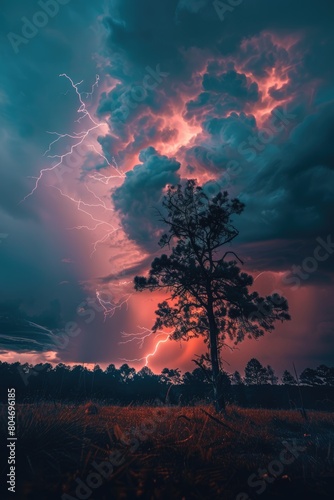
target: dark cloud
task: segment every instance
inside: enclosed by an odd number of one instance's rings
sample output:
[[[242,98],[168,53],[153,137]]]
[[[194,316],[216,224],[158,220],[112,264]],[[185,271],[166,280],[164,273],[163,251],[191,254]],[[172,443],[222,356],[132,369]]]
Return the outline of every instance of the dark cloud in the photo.
[[[38,315],[30,316],[24,309],[24,304],[19,300],[0,302],[0,349],[9,351],[22,352],[41,352],[49,350],[57,350],[57,345],[55,341],[55,335],[51,329],[58,329],[62,326],[62,321],[59,302],[55,301],[51,302],[48,308]]]
[[[143,275],[150,266],[152,259],[152,252],[146,258],[142,258],[138,261],[131,265],[126,267],[124,270],[118,271],[107,276],[99,278],[99,283],[106,284],[121,280],[122,279],[129,278],[132,280],[134,275]]]
[[[205,91],[214,92],[224,94],[228,97],[230,96],[240,101],[251,101],[256,102],[259,98],[259,92],[257,83],[252,81],[243,74],[232,70],[220,75],[211,75],[208,73],[204,74],[203,81],[203,87]]]
[[[0,258],[1,344],[5,349],[18,351],[43,350],[43,345],[51,347],[49,330],[59,327],[58,311],[49,303],[58,302],[63,322],[74,318],[76,307],[84,297],[84,291],[79,282],[78,256],[73,254],[73,249],[59,219],[64,215],[49,186],[55,181],[52,174],[46,175],[35,194],[22,203],[23,198],[31,191],[41,168],[49,167],[55,162],[44,154],[53,138],[47,131],[70,133],[74,130],[78,102],[75,92],[70,92],[69,81],[58,76],[65,72],[76,82],[83,80],[82,89],[90,91],[96,75],[96,57],[100,35],[97,18],[103,11],[103,2],[97,1],[93,6],[88,2],[71,1],[65,5],[59,5],[59,11],[25,43],[20,44],[16,54],[8,36],[9,31],[21,36],[24,16],[31,21],[36,13],[41,10],[38,2],[25,2],[21,0],[15,0],[2,5],[0,24],[2,72],[0,78],[0,142],[2,154],[0,193],[0,233],[8,234],[6,241],[0,245]],[[67,254],[74,258],[75,265],[66,267],[62,261]],[[19,297],[19,305],[15,309],[4,299],[17,301]],[[66,150],[68,143],[63,143],[58,151]],[[61,281],[68,283],[59,287]]]
[[[116,1],[109,11],[115,25],[111,24],[107,44],[111,52],[117,48],[117,64],[113,66],[113,75],[128,86],[130,75],[139,75],[144,65],[158,62],[170,75],[157,91],[162,111],[168,116],[168,102],[175,102],[175,85],[179,87],[183,98],[182,115],[188,122],[200,124],[202,132],[190,147],[181,149],[187,175],[191,177],[208,173],[216,176],[218,184],[241,198],[246,204],[246,209],[239,221],[241,242],[263,242],[260,257],[252,263],[260,268],[288,269],[302,255],[294,242],[304,239],[312,243],[319,234],[328,234],[334,198],[332,188],[333,140],[330,123],[332,116],[331,94],[328,90],[334,77],[322,61],[327,61],[331,46],[329,12],[322,0],[316,8],[308,1],[302,9],[288,2],[271,2],[270,6],[259,1],[239,6],[221,24],[211,2],[179,2],[173,14],[176,3],[154,5],[148,0],[144,3],[150,15],[150,23],[132,2],[128,1],[121,3]],[[127,144],[123,151],[134,152],[139,145],[147,146],[150,142],[144,140],[145,130],[152,138],[152,144],[159,136],[150,132],[148,113],[157,112],[148,101],[142,110],[136,109],[134,118],[128,126]],[[275,111],[261,124],[252,111],[266,108],[270,97]],[[135,235],[136,241],[150,240],[156,229],[154,224],[144,235]],[[265,255],[267,242],[279,241],[277,251]],[[328,279],[319,273],[319,282]],[[321,52],[320,61],[316,63],[316,54]],[[197,57],[191,57],[190,48],[195,51]],[[131,139],[129,131],[136,131]],[[312,244],[305,243],[305,250]],[[285,256],[278,259],[278,253]],[[126,212],[128,204],[122,208]]]
[[[331,253],[330,246],[332,241],[334,245],[334,235],[323,234],[314,239],[292,239],[288,240],[280,239],[262,242],[237,244],[237,248],[238,254],[245,264],[249,271],[255,270],[259,272],[269,271],[282,273],[281,278],[282,286],[300,286],[329,285],[334,282],[334,248]]]
[[[246,203],[246,210],[237,222],[240,232],[238,245],[248,269],[288,271],[313,252],[315,239],[331,233],[334,208],[333,148],[334,74],[330,63],[334,45],[332,33],[334,9],[327,0],[296,2],[282,0],[242,2],[221,21],[211,0],[116,0],[91,2],[72,0],[15,54],[7,36],[9,31],[20,33],[22,16],[33,17],[37,4],[17,0],[4,4],[0,25],[2,33],[1,57],[3,70],[0,80],[2,175],[0,189],[0,232],[9,236],[1,246],[1,277],[0,298],[23,298],[16,310],[17,320],[2,324],[2,335],[15,338],[14,330],[22,330],[22,341],[3,339],[8,348],[33,349],[34,342],[49,344],[47,332],[34,324],[49,329],[57,328],[57,323],[75,318],[77,305],[84,299],[84,283],[97,278],[91,276],[91,262],[85,254],[83,233],[64,232],[66,227],[76,226],[73,207],[65,209],[49,190],[49,177],[44,178],[39,191],[25,202],[19,203],[32,188],[41,168],[50,166],[52,160],[43,155],[51,139],[46,131],[72,133],[78,102],[67,81],[57,76],[65,72],[89,92],[97,72],[100,76],[101,95],[87,97],[98,118],[106,121],[110,130],[98,137],[107,162],[93,154],[85,155],[72,180],[64,180],[61,187],[81,194],[84,182],[94,170],[104,173],[114,157],[120,167],[129,170],[113,192],[112,199],[126,234],[147,254],[131,260],[119,270],[110,257],[112,269],[98,283],[105,285],[143,270],[155,250],[161,227],[154,210],[160,203],[166,185],[188,177],[203,180],[209,193],[221,186]],[[103,339],[88,339],[88,325],[74,350],[61,354],[68,359],[87,360],[92,350],[96,360],[112,356]],[[328,259],[311,275],[307,285],[324,286],[332,280],[332,259]],[[122,318],[114,324],[117,332],[126,321],[126,313],[122,310]],[[164,146],[169,152],[174,144],[176,149],[171,157],[161,154]],[[189,130],[194,124],[198,131],[188,142]],[[102,318],[91,330],[104,330]],[[64,257],[73,260],[73,266],[64,266]],[[110,198],[110,187],[106,184],[104,199]],[[329,332],[319,337],[324,344]],[[48,304],[59,301],[59,309]],[[23,309],[27,317],[20,317]]]
[[[156,246],[162,226],[159,220],[159,215],[156,210],[160,205],[164,188],[169,184],[177,184],[180,180],[178,172],[180,167],[180,163],[174,159],[170,159],[166,156],[158,154],[152,146],[140,152],[139,159],[142,163],[137,165],[130,171],[126,173],[126,178],[121,187],[117,188],[112,197],[115,205],[115,208],[121,212],[123,226],[129,237],[137,243],[147,249],[151,249]]]
[[[245,201],[247,207],[243,225],[245,238],[254,240],[275,238],[292,239],[316,237],[322,234],[328,234],[332,232],[331,214],[334,213],[334,176],[333,172],[334,144],[334,138],[333,131],[330,125],[334,117],[334,110],[332,102],[320,107],[292,129],[289,139],[281,147],[280,151],[271,156],[264,151],[263,155],[267,160],[259,172],[254,171],[252,178],[241,194],[241,198]],[[252,229],[247,231],[248,224],[252,224]]]

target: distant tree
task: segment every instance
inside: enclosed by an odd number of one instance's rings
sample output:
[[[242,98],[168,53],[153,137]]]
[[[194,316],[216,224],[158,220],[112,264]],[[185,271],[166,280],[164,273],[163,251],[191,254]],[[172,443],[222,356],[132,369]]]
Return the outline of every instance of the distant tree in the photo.
[[[121,378],[119,370],[116,368],[114,364],[109,364],[105,370],[105,374],[106,374],[109,381],[112,382],[116,382],[120,381]]]
[[[155,376],[153,372],[149,367],[145,366],[144,367],[140,369],[137,373],[137,377],[142,378],[147,378],[151,377],[152,378]]]
[[[108,375],[112,374],[113,376],[117,371],[117,370],[114,364],[110,364],[105,370],[105,373]]]
[[[255,292],[250,293],[248,289],[253,283],[253,277],[240,271],[236,261],[242,262],[236,254],[230,250],[224,251],[227,245],[239,234],[232,221],[233,217],[243,212],[244,206],[238,199],[229,200],[227,192],[220,192],[216,195],[207,195],[204,188],[196,186],[196,181],[190,179],[185,186],[169,186],[162,205],[163,213],[159,212],[161,220],[168,228],[168,233],[162,236],[159,243],[161,247],[168,247],[169,255],[164,254],[154,259],[148,277],[135,277],[134,283],[136,291],[151,290],[165,291],[170,294],[169,298],[158,304],[157,318],[152,330],[155,332],[163,328],[172,328],[170,338],[178,341],[203,336],[208,346],[212,376],[213,391],[216,410],[221,411],[225,409],[223,371],[220,354],[227,338],[237,343],[248,337],[258,338],[267,331],[273,330],[275,321],[289,319],[287,300],[276,294],[262,298]],[[228,256],[233,256],[234,260],[229,260]]]
[[[323,385],[324,383],[322,377],[318,374],[317,370],[309,368],[307,368],[301,373],[300,378],[300,383],[304,385],[317,386]]]
[[[297,382],[294,376],[287,370],[286,369],[283,373],[282,378],[282,383],[285,385],[297,385]]]
[[[245,368],[245,383],[248,385],[259,385],[268,383],[268,374],[267,370],[256,358],[252,358],[247,364]]]
[[[134,368],[129,367],[129,365],[125,363],[119,368],[119,372],[121,380],[121,381],[126,383],[132,380],[133,380],[134,376],[136,372]]]
[[[182,383],[185,385],[190,385],[192,381],[193,378],[191,372],[187,371],[183,374],[182,379]]]
[[[52,371],[53,369],[52,365],[49,363],[39,363],[35,365],[31,368],[36,372],[43,372],[48,373]]]
[[[243,380],[239,372],[240,371],[235,371],[232,376],[232,384],[237,385],[241,385],[243,384]]]
[[[172,382],[170,383],[176,384],[180,383],[181,379],[181,373],[179,369],[172,369],[164,368],[161,372],[163,381],[168,382]]]
[[[199,387],[204,385],[206,386],[212,381],[207,377],[211,375],[207,373],[206,373],[200,368],[196,368],[191,372],[187,372],[183,375],[182,380],[183,384],[191,386],[195,387],[193,388]]]
[[[269,365],[267,365],[266,371],[267,369],[268,380],[271,385],[277,385],[278,381],[278,377],[276,376],[274,371],[272,367]]]
[[[316,374],[318,378],[322,380],[324,385],[329,386],[334,386],[334,369],[332,366],[331,368],[326,366],[327,365],[321,365],[316,368]]]
[[[72,374],[81,374],[85,369],[86,368],[82,365],[74,365],[71,369]]]
[[[65,372],[69,373],[71,369],[70,366],[63,364],[65,363],[60,363],[55,366],[54,371],[57,373],[61,373],[61,374]]]
[[[101,383],[105,374],[104,373],[100,366],[98,364],[93,367],[91,378],[91,387],[90,385],[91,394],[93,395],[95,391],[99,389],[101,385]]]
[[[199,398],[201,399],[205,399],[210,397],[210,393],[212,389],[212,384],[210,378],[211,372],[207,373],[200,368],[196,368],[191,372],[186,372],[182,377],[182,383],[185,389],[185,392],[189,395],[190,399],[195,399]]]
[[[99,364],[95,365],[93,369],[93,373],[96,375],[100,375],[104,372],[103,371],[99,365],[97,365]]]
[[[134,378],[134,383],[133,383],[135,390],[140,397],[144,397],[145,400],[148,401],[155,399],[157,396],[161,396],[162,388],[162,383],[160,375],[154,374],[152,370],[149,367],[145,366],[137,372]]]

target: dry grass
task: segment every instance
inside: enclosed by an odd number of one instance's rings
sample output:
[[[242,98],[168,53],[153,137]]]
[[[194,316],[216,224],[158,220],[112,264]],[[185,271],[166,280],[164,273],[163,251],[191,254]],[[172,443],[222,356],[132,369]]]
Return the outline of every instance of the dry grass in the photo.
[[[114,474],[92,493],[91,499],[107,498],[183,499],[235,499],[237,494],[242,491],[248,492],[251,498],[258,498],[258,494],[247,486],[248,476],[277,458],[284,447],[282,441],[296,441],[307,449],[290,465],[286,465],[284,471],[267,489],[260,498],[300,498],[332,498],[326,492],[334,478],[334,423],[333,414],[310,411],[307,423],[298,412],[252,409],[229,408],[225,417],[214,415],[211,407],[172,407],[157,420],[157,407],[115,407],[99,406],[97,415],[87,411],[87,405],[79,407],[45,404],[41,405],[17,405],[17,427],[19,463],[18,472],[19,487],[21,492],[18,498],[37,499],[60,499],[62,492],[66,491],[75,497],[76,478],[86,479],[92,468],[92,461],[100,462],[108,458],[110,451],[119,450],[125,460],[123,464],[114,468]],[[133,454],[122,440],[125,432],[135,435],[141,424],[150,420],[155,422],[155,428],[143,439],[139,438],[140,443],[138,448]],[[1,436],[5,436],[5,418],[1,418]],[[1,417],[5,416],[6,407],[1,407]]]

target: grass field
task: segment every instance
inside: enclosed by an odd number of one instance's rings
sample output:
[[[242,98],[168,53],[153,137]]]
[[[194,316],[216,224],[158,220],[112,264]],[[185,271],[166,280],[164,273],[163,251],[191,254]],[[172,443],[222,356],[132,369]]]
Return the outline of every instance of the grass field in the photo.
[[[215,415],[211,406],[190,407],[102,407],[41,404],[41,405],[17,405],[17,495],[8,494],[8,498],[31,499],[69,499],[73,498],[112,499],[235,499],[242,500],[258,498],[287,499],[305,499],[334,498],[334,414],[309,411],[307,421],[297,412],[229,407],[225,416]],[[6,405],[1,406],[1,439],[6,438]],[[6,472],[6,463],[1,465],[3,485]]]

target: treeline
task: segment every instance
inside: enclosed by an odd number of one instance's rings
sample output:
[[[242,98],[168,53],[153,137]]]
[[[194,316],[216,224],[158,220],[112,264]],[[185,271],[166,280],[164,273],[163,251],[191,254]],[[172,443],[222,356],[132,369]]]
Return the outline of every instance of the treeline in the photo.
[[[257,385],[264,385],[266,384],[277,385],[279,382],[284,385],[291,385],[293,386],[298,384],[308,386],[334,386],[334,367],[328,367],[325,365],[319,365],[316,369],[306,368],[298,377],[297,373],[293,376],[290,371],[285,370],[280,381],[273,369],[270,365],[264,366],[255,358],[252,358],[247,364],[245,368],[245,376],[242,378],[239,372],[235,371],[231,377],[232,383],[236,384]]]
[[[36,365],[0,362],[0,381],[3,388],[15,387],[18,402],[54,401],[81,402],[89,399],[103,401],[108,404],[139,404],[151,402],[158,399],[163,402],[169,402],[175,404],[193,404],[199,401],[208,403],[212,397],[211,373],[207,367],[201,366],[182,375],[179,369],[164,368],[160,374],[154,374],[147,366],[138,371],[126,364],[117,369],[112,363],[104,371],[97,365],[91,370],[81,365],[71,367],[61,363],[53,367],[50,363]],[[280,381],[271,366],[264,366],[254,357],[246,365],[243,376],[237,371],[231,374],[224,372],[223,379],[227,401],[241,406],[278,407],[285,408],[305,406],[309,408],[326,409],[334,409],[334,368],[321,365],[315,369],[306,368],[299,376],[285,370]],[[1,401],[5,403],[7,394],[1,389]]]

